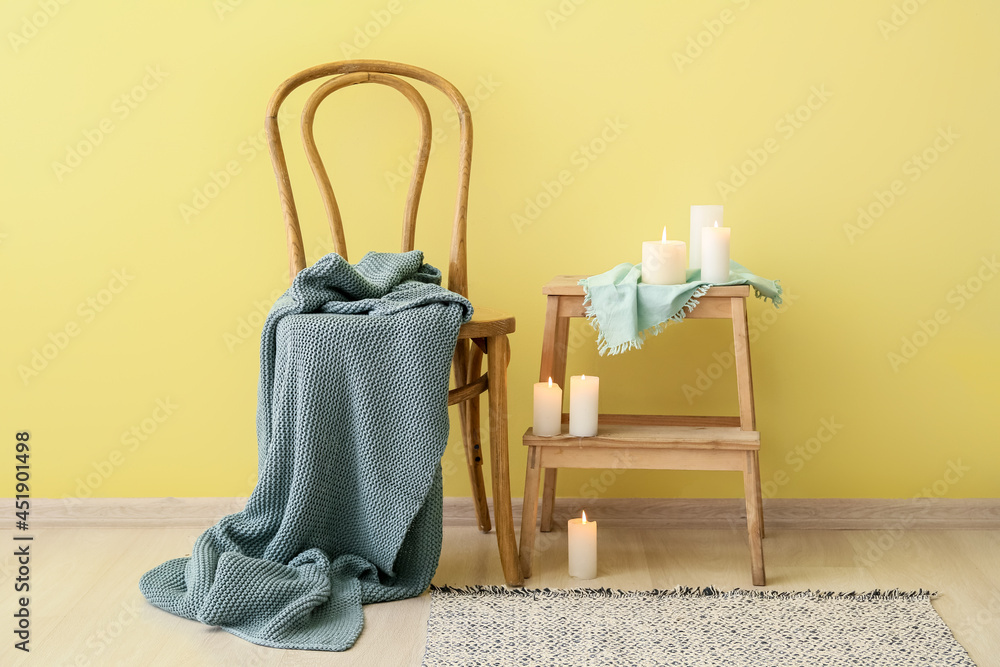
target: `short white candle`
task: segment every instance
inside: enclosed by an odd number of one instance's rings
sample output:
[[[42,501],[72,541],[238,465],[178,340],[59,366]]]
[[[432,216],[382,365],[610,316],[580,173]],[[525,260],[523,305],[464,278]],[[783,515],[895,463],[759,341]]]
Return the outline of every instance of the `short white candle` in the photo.
[[[553,436],[561,434],[562,400],[562,389],[549,378],[547,382],[534,383],[533,434],[537,436]]]
[[[590,437],[597,435],[598,417],[599,377],[593,376],[580,375],[571,377],[569,431],[571,435],[579,437]]]
[[[568,570],[569,576],[581,579],[594,579],[597,575],[597,521],[588,521],[584,511],[581,518],[576,518],[568,520]]]
[[[643,283],[657,285],[672,285],[686,283],[687,252],[685,243],[680,241],[667,240],[665,227],[664,226],[661,241],[653,241],[643,242],[642,247],[641,279]]]
[[[717,222],[715,227],[707,227],[702,230],[702,257],[701,280],[717,284],[728,282],[730,273],[730,228],[719,227]]]
[[[711,227],[715,221],[723,225],[723,205],[692,205],[691,211],[690,253],[689,264],[690,269],[702,268],[702,228]]]

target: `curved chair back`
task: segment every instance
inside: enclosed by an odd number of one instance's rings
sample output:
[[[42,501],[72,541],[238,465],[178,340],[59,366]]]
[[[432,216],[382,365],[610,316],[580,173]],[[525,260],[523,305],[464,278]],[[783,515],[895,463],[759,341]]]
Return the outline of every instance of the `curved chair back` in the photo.
[[[428,70],[395,62],[370,60],[347,60],[320,65],[303,70],[285,81],[276,89],[267,106],[265,126],[283,212],[292,278],[306,266],[304,247],[278,122],[278,109],[293,90],[316,79],[327,78],[309,97],[303,108],[301,118],[302,139],[307,159],[321,194],[332,234],[335,252],[347,259],[347,249],[341,216],[328,174],[317,148],[313,132],[315,114],[321,102],[334,91],[356,84],[376,83],[388,86],[400,92],[410,101],[420,120],[420,135],[417,159],[412,173],[404,214],[401,251],[414,250],[416,218],[431,145],[431,117],[423,97],[404,77],[424,82],[444,93],[453,104],[458,116],[460,132],[458,190],[452,231],[448,278],[448,289],[468,297],[466,254],[466,225],[473,136],[470,110],[463,96],[451,83]]]

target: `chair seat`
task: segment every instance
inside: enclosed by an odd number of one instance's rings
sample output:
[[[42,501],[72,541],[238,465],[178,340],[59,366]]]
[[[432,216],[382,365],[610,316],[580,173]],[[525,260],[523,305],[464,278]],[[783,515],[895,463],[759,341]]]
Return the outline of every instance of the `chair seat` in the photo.
[[[470,321],[461,326],[458,336],[459,340],[464,340],[509,334],[515,331],[515,318],[507,313],[474,305],[474,313]]]

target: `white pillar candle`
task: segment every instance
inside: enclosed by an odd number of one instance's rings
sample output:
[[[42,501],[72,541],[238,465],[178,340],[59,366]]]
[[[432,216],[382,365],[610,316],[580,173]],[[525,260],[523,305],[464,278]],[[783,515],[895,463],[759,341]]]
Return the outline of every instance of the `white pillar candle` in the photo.
[[[597,521],[588,521],[584,511],[581,518],[576,518],[568,520],[568,570],[569,576],[581,579],[594,579],[597,575]]]
[[[687,255],[685,242],[666,239],[666,230],[664,226],[661,241],[653,241],[643,242],[642,247],[641,279],[643,283],[657,285],[671,285],[682,284],[686,282]]]
[[[715,226],[702,229],[702,259],[701,280],[717,284],[728,282],[730,273],[730,228]]]
[[[549,378],[547,383],[541,382],[534,384],[533,423],[533,434],[537,436],[553,436],[561,434],[562,400],[562,389]]]
[[[598,417],[599,377],[593,376],[580,375],[571,377],[569,431],[571,435],[581,437],[590,437],[597,435]]]
[[[702,236],[702,228],[712,226],[716,222],[723,225],[723,205],[692,205],[691,212],[690,253],[689,268],[693,269],[702,268],[702,252],[701,248]]]

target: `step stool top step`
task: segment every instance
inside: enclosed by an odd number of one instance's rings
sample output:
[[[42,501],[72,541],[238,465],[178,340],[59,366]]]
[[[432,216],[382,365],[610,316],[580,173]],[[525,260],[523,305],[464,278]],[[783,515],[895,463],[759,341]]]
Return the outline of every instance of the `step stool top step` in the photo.
[[[525,432],[522,443],[526,446],[574,446],[654,448],[757,450],[760,446],[760,431],[746,431],[734,426],[698,426],[631,424],[610,424],[600,423],[596,437],[579,437],[570,435],[564,425],[562,435],[547,437],[534,435],[531,427]]]
[[[555,277],[543,286],[543,295],[576,296],[584,296],[583,287],[577,283],[587,275],[560,275]],[[708,290],[704,297],[749,297],[749,285],[733,286],[713,287]]]

